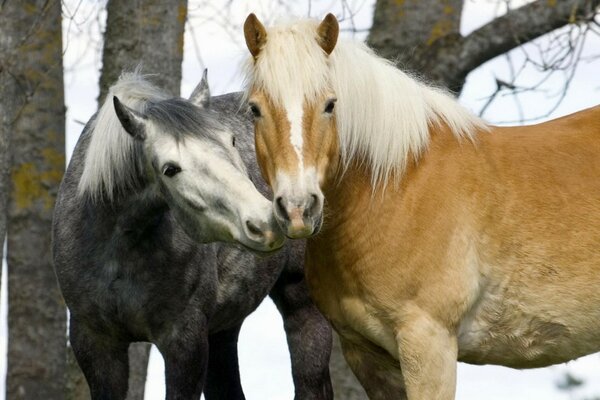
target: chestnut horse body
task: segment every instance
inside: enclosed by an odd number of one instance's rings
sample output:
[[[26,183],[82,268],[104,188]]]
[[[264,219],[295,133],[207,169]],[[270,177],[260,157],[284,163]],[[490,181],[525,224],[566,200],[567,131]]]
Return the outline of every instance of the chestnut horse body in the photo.
[[[516,127],[490,127],[467,113],[450,97],[396,70],[360,45],[345,43],[335,48],[338,29],[334,16],[328,16],[321,24],[302,22],[268,30],[251,14],[245,25],[246,42],[254,58],[250,59],[248,98],[255,116],[256,142],[261,169],[275,192],[275,214],[289,237],[308,237],[306,274],[313,298],[338,331],[346,359],[372,399],[403,398],[425,400],[454,398],[457,360],[475,364],[495,364],[518,368],[543,367],[600,351],[600,123],[600,106],[539,125]],[[292,61],[316,56],[307,63],[316,74],[320,64],[326,76],[313,79]],[[343,58],[338,52],[354,52],[354,72],[341,71]],[[370,127],[366,121],[384,107],[389,122]],[[301,82],[276,85],[286,69]],[[371,86],[371,93],[363,93],[363,106],[351,93]],[[386,95],[380,90],[395,89],[401,83],[406,90]],[[379,104],[377,96],[389,96]],[[302,104],[302,113],[293,107]]]

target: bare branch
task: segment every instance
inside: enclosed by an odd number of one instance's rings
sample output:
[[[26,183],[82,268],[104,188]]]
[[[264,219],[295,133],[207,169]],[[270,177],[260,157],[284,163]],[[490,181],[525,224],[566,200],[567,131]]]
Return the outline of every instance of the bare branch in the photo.
[[[458,35],[449,35],[442,38],[423,50],[418,56],[420,63],[418,70],[428,71],[431,78],[458,92],[461,90],[465,78],[468,73],[490,59],[505,53],[523,44],[552,31],[566,25],[580,23],[592,24],[600,6],[600,0],[538,0],[524,6],[509,11],[504,15],[493,20],[465,37]]]
[[[510,11],[471,33],[461,40],[461,52],[464,68],[470,71],[489,60],[527,42],[570,23],[584,21],[588,22],[592,20],[600,4],[600,0],[564,0],[558,1],[538,0],[527,5]]]

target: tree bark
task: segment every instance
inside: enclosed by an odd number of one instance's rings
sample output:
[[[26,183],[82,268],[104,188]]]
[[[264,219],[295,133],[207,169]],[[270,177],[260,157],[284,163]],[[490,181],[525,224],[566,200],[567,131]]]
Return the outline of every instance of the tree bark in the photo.
[[[124,69],[132,70],[140,64],[144,73],[155,74],[153,81],[174,95],[178,95],[180,91],[181,73],[181,65],[183,57],[184,26],[187,15],[187,0],[177,0],[168,2],[157,0],[109,0],[107,7],[108,14],[103,53],[103,65],[100,80],[100,91],[99,102],[102,102],[109,88],[118,78]]]
[[[65,164],[64,151],[65,115],[63,85],[61,15],[61,2],[56,0],[3,1],[1,11],[0,35],[4,51],[8,42],[10,48],[2,67],[9,77],[2,79],[12,81],[2,90],[13,90],[13,98],[3,98],[3,102],[13,103],[7,109],[13,114],[7,117],[12,131],[12,163],[7,221],[8,297],[8,369],[6,398],[11,399],[64,399],[66,309],[56,282],[51,260],[51,231],[52,211]]]
[[[153,74],[152,81],[175,96],[179,95],[181,80],[181,65],[183,57],[184,28],[187,15],[187,0],[176,0],[168,2],[159,0],[109,0],[107,6],[107,21],[102,59],[103,66],[100,81],[99,104],[102,104],[110,86],[116,81],[123,70],[134,70],[139,64],[144,74]],[[130,368],[128,400],[143,400],[146,380],[147,365],[149,357],[150,345],[145,343],[133,343],[129,350]],[[82,400],[82,393],[87,393],[87,387],[82,387],[85,383],[78,367],[71,362],[69,368],[70,374],[69,383],[74,399]]]
[[[377,0],[375,7],[372,27],[366,41],[379,55],[394,61],[402,68],[420,72],[420,65],[414,61],[415,53],[424,47],[430,46],[441,38],[459,34],[463,5],[463,0]]]
[[[19,32],[17,27],[12,24],[14,13],[18,10],[14,7],[0,6],[0,244],[0,263],[4,257],[4,241],[6,237],[6,216],[8,204],[10,186],[9,181],[10,161],[10,142],[12,127],[18,111],[22,106],[25,97],[19,92],[17,83],[13,73],[15,58],[14,50],[16,45],[25,33]]]
[[[400,68],[412,70],[434,83],[449,88],[457,93],[461,91],[468,73],[487,61],[510,50],[551,31],[571,23],[589,21],[600,5],[600,0],[539,0],[510,11],[502,17],[497,18],[466,36],[462,36],[459,31],[463,0],[406,0],[402,1],[378,0],[376,4],[373,26],[367,42],[381,55],[392,60],[396,60]]]

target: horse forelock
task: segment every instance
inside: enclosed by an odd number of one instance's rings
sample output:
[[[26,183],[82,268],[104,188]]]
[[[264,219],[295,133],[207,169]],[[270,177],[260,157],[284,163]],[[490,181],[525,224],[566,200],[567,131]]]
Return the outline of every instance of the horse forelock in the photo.
[[[116,115],[111,97],[116,96],[129,107],[144,114],[160,135],[171,137],[176,143],[183,142],[186,137],[192,137],[218,142],[217,135],[226,130],[211,110],[201,108],[184,99],[172,98],[149,82],[137,72],[123,74],[115,85],[111,87],[106,100],[98,112],[90,128],[92,133],[85,157],[83,170],[78,189],[79,195],[85,195],[94,200],[112,200],[116,194],[138,186],[143,179],[143,151],[141,143],[126,133]]]
[[[143,75],[136,71],[122,74],[116,84],[111,87],[90,128],[91,136],[85,156],[83,171],[78,187],[79,196],[89,196],[92,200],[113,199],[116,193],[136,185],[139,180],[139,145],[123,128],[115,113],[113,103],[113,97],[117,96],[123,104],[139,112],[144,112],[150,100],[159,101],[167,97],[163,92],[145,79]]]
[[[317,22],[312,20],[300,20],[267,29],[267,40],[256,61],[252,58],[248,59],[245,65],[246,97],[253,90],[260,90],[267,93],[275,106],[281,107],[292,99],[303,99],[310,102],[325,90],[330,88],[328,63],[327,56],[317,44]]]
[[[158,127],[161,133],[173,137],[175,141],[180,142],[186,137],[193,137],[211,140],[216,140],[216,135],[221,131],[225,130],[224,126],[218,121],[217,116],[213,114],[210,110],[200,108],[187,100],[179,98],[173,98],[156,102],[152,101],[148,102],[145,113],[149,120]]]

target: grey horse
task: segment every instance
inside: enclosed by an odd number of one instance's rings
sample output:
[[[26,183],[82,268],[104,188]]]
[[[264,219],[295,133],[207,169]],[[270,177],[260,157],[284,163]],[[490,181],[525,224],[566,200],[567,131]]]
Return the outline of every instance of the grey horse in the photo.
[[[248,113],[240,109],[240,93],[210,98],[206,75],[188,100],[169,97],[138,73],[127,73],[112,87],[105,103],[83,130],[60,188],[53,220],[53,252],[56,275],[70,313],[70,341],[77,360],[87,380],[93,399],[125,399],[128,387],[128,345],[142,340],[155,344],[165,359],[166,399],[198,399],[203,392],[207,399],[243,399],[237,356],[237,340],[242,322],[269,294],[283,317],[291,357],[296,399],[329,399],[333,398],[328,367],[331,344],[331,329],[309,298],[303,275],[304,242],[283,243],[283,237],[272,217],[268,189],[260,175],[254,151],[252,127]]]

